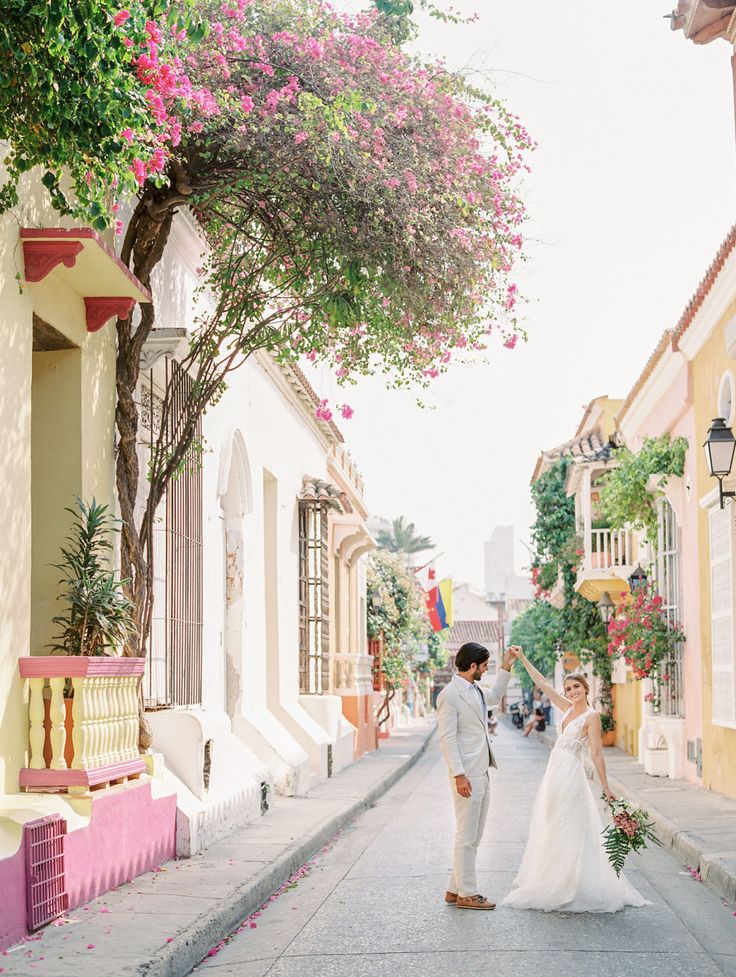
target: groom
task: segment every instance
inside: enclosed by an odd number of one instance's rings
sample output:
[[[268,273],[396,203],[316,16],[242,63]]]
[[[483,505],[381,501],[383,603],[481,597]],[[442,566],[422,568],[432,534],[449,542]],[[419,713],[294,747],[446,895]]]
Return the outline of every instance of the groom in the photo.
[[[478,893],[475,870],[475,858],[484,830],[489,801],[489,767],[496,767],[487,728],[487,709],[500,703],[510,680],[510,670],[516,657],[514,648],[509,649],[503,659],[496,683],[489,694],[485,695],[477,683],[488,667],[489,652],[484,646],[475,642],[469,642],[461,646],[455,657],[456,673],[437,698],[441,750],[449,769],[456,822],[453,867],[444,901],[459,908],[482,910],[492,910],[496,905]]]

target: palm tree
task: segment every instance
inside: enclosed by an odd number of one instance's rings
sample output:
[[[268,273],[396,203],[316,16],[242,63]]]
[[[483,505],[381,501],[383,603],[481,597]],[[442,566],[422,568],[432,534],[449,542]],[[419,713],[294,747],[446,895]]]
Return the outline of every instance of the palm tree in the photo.
[[[385,549],[391,552],[409,555],[432,549],[436,546],[429,537],[416,535],[413,523],[405,524],[404,517],[400,516],[392,521],[392,530],[381,530],[377,535],[377,541],[379,548]]]

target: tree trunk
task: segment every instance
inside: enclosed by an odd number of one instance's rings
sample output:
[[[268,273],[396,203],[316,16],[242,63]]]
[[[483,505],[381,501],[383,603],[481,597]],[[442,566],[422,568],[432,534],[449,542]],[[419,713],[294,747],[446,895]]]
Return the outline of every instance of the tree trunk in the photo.
[[[136,522],[136,509],[140,471],[137,450],[139,418],[135,395],[140,373],[140,359],[143,347],[155,324],[155,309],[153,303],[140,306],[140,321],[134,330],[131,319],[117,321],[116,393],[116,424],[118,435],[116,462],[116,481],[122,522],[121,541],[121,568],[123,576],[129,579],[129,595],[134,604],[137,629],[123,651],[127,656],[146,657],[150,627],[150,595],[153,573],[150,533],[145,519],[143,532],[139,531]],[[156,189],[146,187],[130,221],[122,252],[123,261],[150,292],[151,274],[164,253],[176,207],[186,200],[175,188]],[[152,731],[145,715],[142,682],[139,686],[139,749],[142,753],[152,745]]]
[[[145,610],[152,573],[149,533],[140,534],[136,520],[136,508],[140,473],[137,450],[139,418],[135,395],[140,373],[140,359],[143,347],[155,324],[155,309],[152,302],[140,306],[140,320],[135,330],[130,320],[117,319],[118,344],[116,366],[116,425],[118,432],[116,479],[122,523],[121,542],[121,568],[123,576],[130,580],[129,594],[135,608],[137,630],[124,650],[127,655],[145,658],[150,627]],[[163,255],[170,231],[176,206],[183,202],[182,196],[174,189],[146,189],[132,216],[122,251],[122,258],[145,287],[150,290],[151,274]]]

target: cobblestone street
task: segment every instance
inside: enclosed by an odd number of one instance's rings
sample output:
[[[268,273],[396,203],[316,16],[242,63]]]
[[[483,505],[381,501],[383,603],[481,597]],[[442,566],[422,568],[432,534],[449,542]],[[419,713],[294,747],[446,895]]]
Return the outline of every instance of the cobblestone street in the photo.
[[[269,905],[268,909],[196,970],[211,977],[439,977],[533,974],[557,977],[711,977],[736,976],[736,921],[718,896],[696,880],[672,854],[655,848],[629,860],[627,875],[653,905],[604,916],[535,913],[499,907],[494,913],[461,912],[443,903],[452,839],[452,817],[444,766],[435,737],[427,753],[399,783],[316,857],[308,874]],[[492,773],[491,811],[479,862],[482,891],[499,903],[508,890],[523,850],[532,801],[549,753],[546,747],[502,726],[496,741],[499,770]]]

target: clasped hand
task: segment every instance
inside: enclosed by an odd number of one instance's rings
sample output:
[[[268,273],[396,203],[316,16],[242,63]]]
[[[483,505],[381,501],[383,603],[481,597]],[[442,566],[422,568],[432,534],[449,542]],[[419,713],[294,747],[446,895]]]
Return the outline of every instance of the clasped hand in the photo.
[[[521,647],[513,645],[508,648],[502,662],[502,668],[507,671],[510,671],[516,659],[523,661],[524,657]]]

